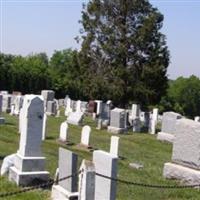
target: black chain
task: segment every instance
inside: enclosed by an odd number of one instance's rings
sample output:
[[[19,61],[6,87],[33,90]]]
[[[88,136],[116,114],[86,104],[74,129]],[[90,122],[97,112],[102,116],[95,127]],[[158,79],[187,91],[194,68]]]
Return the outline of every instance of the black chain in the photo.
[[[184,185],[180,186],[174,185],[169,186],[167,185],[154,185],[141,183],[128,181],[115,178],[114,178],[107,176],[97,173],[96,174],[97,176],[112,180],[113,181],[114,181],[126,184],[131,185],[142,187],[152,188],[161,189],[180,189],[191,188],[200,187],[200,184],[192,185]]]
[[[121,183],[131,185],[142,187],[150,188],[163,189],[180,189],[191,188],[200,187],[200,184],[190,185],[184,185],[180,186],[174,185],[168,186],[170,185],[157,185],[147,184],[135,182],[125,180],[114,178],[104,175],[98,173],[94,173],[98,176],[104,178]],[[51,186],[55,183],[60,182],[64,180],[66,180],[75,176],[76,176],[82,172],[83,171],[79,171],[79,172],[66,177],[60,178],[60,179],[56,181],[52,180],[48,181],[45,183],[30,187],[22,189],[17,191],[5,193],[0,193],[0,198],[11,196],[23,193],[37,189],[46,187]]]
[[[73,177],[78,175],[80,172],[73,174],[69,176],[61,178],[56,181],[52,180],[50,180],[45,183],[40,184],[35,186],[24,188],[20,190],[12,192],[4,193],[0,193],[0,198],[11,196],[12,196],[23,193],[34,190],[46,187],[51,186],[55,183],[60,182],[64,180],[66,180]]]

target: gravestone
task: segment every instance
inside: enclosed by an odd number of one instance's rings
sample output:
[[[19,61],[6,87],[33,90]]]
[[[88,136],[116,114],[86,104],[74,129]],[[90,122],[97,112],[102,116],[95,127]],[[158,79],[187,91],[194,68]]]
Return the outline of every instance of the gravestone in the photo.
[[[79,176],[79,195],[78,200],[94,200],[95,198],[95,167],[93,162],[85,160],[83,160],[79,171],[81,171],[80,175]]]
[[[173,142],[175,135],[175,127],[176,121],[182,118],[183,117],[179,114],[174,112],[166,112],[163,114],[162,123],[161,132],[158,133],[157,138],[157,139],[161,141],[165,141],[170,143],[174,143]]]
[[[153,114],[152,112],[151,116],[149,129],[149,133],[151,134],[155,134],[156,132],[156,128],[158,120],[158,108],[154,108],[153,110]]]
[[[23,96],[17,95],[19,96],[16,96],[14,103],[14,115],[19,115],[20,109],[22,108],[23,102]]]
[[[91,131],[91,127],[87,125],[82,128],[81,137],[81,143],[80,144],[86,147],[87,147],[91,146],[89,144],[90,135]]]
[[[81,101],[79,99],[76,103],[76,112],[82,112],[81,109]]]
[[[200,122],[200,117],[198,116],[197,115],[194,119],[195,122]]]
[[[41,96],[31,95],[25,95],[22,112],[21,117],[22,122],[21,125],[21,132],[19,149],[17,152],[15,161],[14,166],[10,168],[9,175],[9,180],[16,182],[18,186],[19,185],[26,186],[34,184],[34,180],[47,181],[49,178],[49,173],[46,171],[44,171],[45,163],[45,157],[42,157],[41,152],[42,130],[43,122],[44,108],[43,101]]]
[[[81,110],[84,114],[87,110],[88,102],[82,101],[81,102]]]
[[[62,142],[67,142],[68,140],[68,125],[66,121],[62,123],[61,124],[60,129],[60,133],[59,140]]]
[[[88,112],[92,114],[92,113],[96,113],[97,111],[97,103],[95,101],[91,100],[90,100],[88,106]]]
[[[3,95],[0,94],[0,116],[2,112],[2,107],[3,99]]]
[[[8,94],[4,94],[6,95],[3,95],[2,106],[2,111],[5,112],[10,113],[11,107],[11,100],[12,96]]]
[[[52,90],[42,90],[41,93],[42,97],[43,95],[44,101],[45,103],[49,101],[53,101],[55,97],[55,92]]]
[[[101,116],[103,107],[103,101],[101,100],[95,100],[96,104],[97,102],[97,106],[96,113],[97,117]]]
[[[2,107],[3,95],[0,94],[0,125],[5,123],[5,118],[1,116],[2,111]]]
[[[67,98],[66,102],[65,115],[65,116],[69,116],[69,114],[73,112],[71,104],[71,99],[69,98]]]
[[[83,117],[83,113],[81,112],[71,112],[68,117],[67,119],[67,123],[74,125],[76,125],[80,126],[82,123]]]
[[[115,156],[109,153],[99,150],[93,152],[93,162],[95,166],[95,169],[96,173],[100,174],[113,178],[117,178],[117,162],[118,158]],[[96,175],[95,180],[95,200],[115,200],[116,198],[116,190],[117,182],[100,176]]]
[[[122,133],[126,131],[127,130],[126,126],[127,120],[127,113],[125,109],[116,108],[112,110],[111,111],[110,126],[108,126],[108,132],[115,133]]]
[[[71,197],[76,197],[76,199],[78,195],[77,190],[77,175],[70,178],[66,179],[62,181],[59,181],[58,184],[54,184],[52,188],[52,192],[51,196],[53,200],[65,200],[74,199]],[[72,152],[68,150],[63,148],[59,148],[59,159],[58,164],[59,172],[58,179],[61,179],[72,175],[77,173],[78,156]]]
[[[15,105],[13,104],[11,104],[11,108],[10,115],[12,115],[12,117],[15,113]]]
[[[64,99],[59,99],[58,102],[59,106],[64,106],[65,104],[64,103]]]
[[[46,134],[47,120],[47,115],[44,111],[43,123],[42,136],[42,140],[45,140],[46,138]]]
[[[144,112],[144,127],[148,129],[149,128],[150,118],[150,113],[148,112]]]
[[[48,101],[47,103],[46,114],[50,116],[55,116],[56,114],[56,102],[54,101]]]
[[[200,129],[200,123],[192,120],[186,119],[181,119],[176,121],[175,132],[176,137],[175,138],[173,144],[172,162],[170,163],[165,163],[163,173],[164,177],[171,179],[177,179],[184,183],[189,185],[200,184]]]
[[[119,140],[120,138],[116,136],[111,136],[110,150],[110,154],[114,155],[114,156],[118,157],[119,142]]]

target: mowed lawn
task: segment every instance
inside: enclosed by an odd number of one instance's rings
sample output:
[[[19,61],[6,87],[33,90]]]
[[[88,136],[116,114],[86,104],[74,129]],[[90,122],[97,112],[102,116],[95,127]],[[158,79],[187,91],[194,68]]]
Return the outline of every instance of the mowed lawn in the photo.
[[[143,133],[131,133],[131,130],[128,134],[120,135],[119,152],[121,158],[118,163],[118,178],[129,181],[148,184],[165,185],[179,185],[178,182],[170,180],[166,180],[162,177],[163,167],[164,163],[171,160],[172,145],[157,141],[155,136]],[[63,116],[58,118],[48,117],[47,128],[47,137],[42,147],[43,149],[43,155],[46,156],[46,169],[50,172],[52,179],[57,168],[58,152],[58,148],[61,146],[76,152],[79,156],[79,166],[82,159],[92,159],[92,153],[81,150],[76,146],[80,141],[81,133],[81,127],[71,126],[69,128],[70,141],[74,144],[70,146],[61,145],[56,142],[59,135],[59,129],[61,122],[65,121],[65,117]],[[117,199],[120,200],[185,200],[191,199],[196,200],[200,199],[200,194],[199,190],[191,189],[155,189],[135,186],[122,183],[117,183]],[[4,157],[17,151],[19,144],[18,123],[18,118],[7,114],[3,114],[6,118],[6,124],[0,126],[0,166]],[[111,134],[104,130],[96,130],[96,125],[94,121],[88,117],[84,120],[84,124],[88,124],[92,127],[92,131],[90,141],[91,145],[96,149],[99,149],[109,151]],[[50,190],[40,190],[19,194],[18,195],[0,199],[8,200],[43,200],[50,199]],[[6,177],[0,177],[0,194],[6,192],[16,191],[20,189],[14,183],[10,183]],[[144,165],[143,169],[138,170],[130,168],[128,164],[132,162],[140,163]]]

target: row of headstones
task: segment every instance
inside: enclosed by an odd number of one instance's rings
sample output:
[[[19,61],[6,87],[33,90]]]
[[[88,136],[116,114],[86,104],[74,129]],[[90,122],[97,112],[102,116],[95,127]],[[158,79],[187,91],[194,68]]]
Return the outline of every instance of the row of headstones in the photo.
[[[119,108],[113,108],[115,109],[111,110],[110,119],[110,124],[108,127],[108,131],[114,133],[121,133],[126,132],[128,128],[132,127],[133,132],[141,132],[142,125],[150,132],[148,133],[155,134],[156,132],[156,126],[158,122],[158,110],[157,108],[153,109],[153,113],[148,112],[141,112],[140,110],[140,106],[136,104],[133,104],[131,110],[127,110]]]
[[[23,100],[24,96],[20,93],[22,92],[14,92],[11,94],[8,93],[8,91],[1,91],[0,94],[0,109],[4,112],[10,113],[12,115],[19,115],[20,111],[20,109],[22,108]],[[59,108],[59,102],[56,98],[55,100],[55,92],[52,90],[42,90],[41,93],[42,97],[43,95],[44,101],[45,111],[47,115],[59,116],[60,113]]]
[[[132,127],[133,132],[140,132],[142,125],[150,134],[156,134],[156,126],[159,120],[158,109],[154,108],[152,113],[148,112],[141,112],[139,105],[133,104],[131,110],[127,110],[119,108],[112,109],[112,103],[110,100],[105,103],[99,100],[93,101],[89,101],[87,106],[87,102],[75,101],[71,100],[68,96],[66,103],[65,115],[69,117],[67,119],[68,123],[75,125],[81,125],[83,118],[85,112],[91,113],[94,119],[98,118],[97,119],[97,129],[107,128],[109,132],[116,133],[121,133],[126,132],[128,128]],[[75,108],[74,110],[72,104],[76,104]]]
[[[14,115],[18,115],[23,103],[23,97],[20,92],[14,92],[11,94],[10,94],[6,91],[1,91],[0,94],[0,110],[3,112],[12,113]]]
[[[35,180],[46,181],[49,179],[49,172],[45,170],[45,157],[42,156],[41,149],[44,109],[44,102],[42,96],[30,95],[25,95],[22,109],[20,113],[22,113],[21,117],[22,121],[20,132],[21,130],[19,149],[16,154],[6,157],[3,162],[2,168],[6,171],[4,166],[8,166],[9,176],[9,180],[21,185],[26,186],[34,184]],[[114,178],[116,178],[117,172],[117,161],[118,157],[111,153],[103,152],[105,151],[93,151],[93,161],[90,165],[83,164],[89,162],[84,161],[82,166],[85,169],[82,172],[79,190],[78,193],[84,199],[115,199],[116,193],[116,183],[110,180],[94,175],[97,173]],[[64,177],[66,175],[70,175],[76,171],[77,161],[77,156],[71,152],[60,148],[59,157],[59,179]],[[71,179],[59,182],[58,185],[54,185],[52,192],[52,197],[56,196],[55,198],[60,199],[64,195],[63,199],[68,199],[67,193],[68,194],[75,191],[75,177],[72,177]],[[116,140],[117,142],[117,153],[118,151],[118,137],[112,139],[111,146],[111,152],[116,152]],[[90,129],[84,126],[81,141],[86,144],[85,134],[88,139],[88,133]],[[93,177],[88,178],[87,174],[88,170],[93,172]]]
[[[81,135],[81,140],[79,146],[82,146],[88,149],[93,147],[92,146],[90,143],[91,127],[87,125],[86,125],[82,128]],[[69,127],[66,121],[61,124],[60,129],[59,141],[65,144],[70,144],[69,131]],[[111,136],[110,149],[110,154],[115,155],[117,157],[118,157],[119,141],[119,137],[115,136]]]

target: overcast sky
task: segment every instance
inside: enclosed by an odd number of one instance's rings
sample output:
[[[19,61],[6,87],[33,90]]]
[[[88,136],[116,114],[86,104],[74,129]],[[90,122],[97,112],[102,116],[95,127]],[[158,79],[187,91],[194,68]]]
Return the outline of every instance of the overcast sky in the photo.
[[[88,0],[6,0],[0,0],[1,9],[0,10],[0,46],[1,52],[15,54],[27,55],[33,53],[46,52],[50,57],[55,50],[62,50],[70,47],[75,48],[79,48],[79,46],[74,39],[79,33],[80,25],[78,22],[81,18],[82,3]],[[171,62],[168,71],[169,78],[173,79],[179,76],[184,76],[188,77],[192,74],[196,75],[200,77],[200,0],[151,0],[150,2],[159,9],[165,18],[163,27],[161,31],[166,35],[171,57]]]

